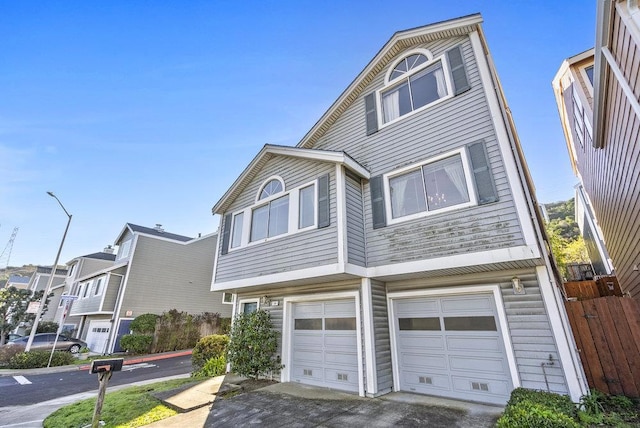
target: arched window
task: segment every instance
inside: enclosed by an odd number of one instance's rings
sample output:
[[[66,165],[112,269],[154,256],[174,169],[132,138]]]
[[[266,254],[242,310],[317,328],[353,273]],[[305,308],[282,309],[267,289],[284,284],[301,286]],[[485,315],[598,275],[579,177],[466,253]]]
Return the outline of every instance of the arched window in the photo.
[[[258,200],[262,200],[281,192],[285,191],[284,190],[283,184],[281,180],[277,178],[272,178],[263,185],[259,194]]]
[[[258,197],[258,201],[270,198],[269,202],[253,209],[252,214],[250,241],[252,242],[283,234],[288,232],[289,202],[289,195],[287,194],[277,198],[272,197],[284,192],[284,183],[280,177],[274,177],[267,180],[260,190]]]
[[[442,59],[433,60],[430,52],[422,49],[410,53],[395,63],[386,76],[387,87],[381,91],[382,114],[383,123],[387,123],[407,114],[433,103],[438,100],[450,95]]]

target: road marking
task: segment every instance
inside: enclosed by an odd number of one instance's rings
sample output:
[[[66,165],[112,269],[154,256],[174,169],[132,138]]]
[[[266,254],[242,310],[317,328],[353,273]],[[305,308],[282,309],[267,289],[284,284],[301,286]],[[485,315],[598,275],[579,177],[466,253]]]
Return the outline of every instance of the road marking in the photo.
[[[137,363],[139,364],[126,365],[122,367],[121,371],[131,371],[140,368],[147,368],[156,367],[156,365],[155,364],[147,363]]]
[[[19,384],[23,385],[27,385],[33,383],[31,382],[23,376],[13,376],[13,377]]]

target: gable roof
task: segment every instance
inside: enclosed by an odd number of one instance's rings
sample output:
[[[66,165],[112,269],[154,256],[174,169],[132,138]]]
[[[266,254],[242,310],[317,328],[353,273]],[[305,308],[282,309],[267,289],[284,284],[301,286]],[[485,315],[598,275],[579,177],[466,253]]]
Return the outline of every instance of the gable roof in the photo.
[[[115,241],[116,245],[122,238],[126,232],[126,231],[130,231],[132,233],[139,233],[152,236],[181,242],[185,242],[193,240],[194,238],[176,234],[170,233],[163,230],[159,230],[155,228],[151,228],[133,224],[129,223],[126,223],[123,229],[116,239]]]
[[[466,35],[478,29],[483,20],[481,14],[474,14],[410,29],[396,32],[331,106],[298,144],[297,147],[311,148],[330,128],[342,114],[358,97],[379,72],[392,61],[393,61],[398,53],[414,45],[441,39]],[[483,37],[482,32],[479,37]]]
[[[369,174],[368,170],[343,151],[332,151],[273,145],[267,144],[261,150],[212,209],[213,214],[220,214],[224,212],[235,198],[256,175],[266,163],[269,160],[275,156],[287,156],[310,160],[340,164],[352,171],[361,177],[369,179]]]
[[[102,260],[115,261],[116,255],[112,253],[100,252],[96,253],[94,253],[82,256],[80,257],[85,258],[97,259]]]

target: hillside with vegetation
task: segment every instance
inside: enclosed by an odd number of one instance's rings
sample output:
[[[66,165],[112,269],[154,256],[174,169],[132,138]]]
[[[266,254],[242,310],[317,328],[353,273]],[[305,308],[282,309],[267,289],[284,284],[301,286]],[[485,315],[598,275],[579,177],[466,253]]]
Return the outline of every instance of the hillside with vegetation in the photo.
[[[28,265],[24,265],[21,267],[17,267],[9,266],[5,268],[0,268],[0,288],[4,287],[8,279],[12,275],[18,275],[30,277],[36,270],[36,266],[30,264]]]
[[[575,220],[575,200],[573,198],[567,201],[563,201],[545,204],[545,206],[549,219],[545,226],[550,242],[551,247],[554,257],[563,276],[567,277],[567,273],[566,269],[567,265],[574,263],[589,263],[586,247],[578,226]]]

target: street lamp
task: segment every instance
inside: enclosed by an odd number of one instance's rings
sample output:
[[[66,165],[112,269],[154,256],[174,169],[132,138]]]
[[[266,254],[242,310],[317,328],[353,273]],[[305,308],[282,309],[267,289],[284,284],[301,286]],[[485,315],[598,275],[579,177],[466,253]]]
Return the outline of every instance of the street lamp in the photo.
[[[55,198],[67,216],[68,217],[68,221],[52,269],[44,294],[40,301],[33,325],[32,326],[28,341],[26,345],[25,352],[29,352],[31,348],[34,337],[36,333],[39,322],[47,297],[49,294],[56,271],[59,259],[70,224],[72,217],[65,208],[59,199],[52,192],[48,191],[47,194],[52,197]]]

